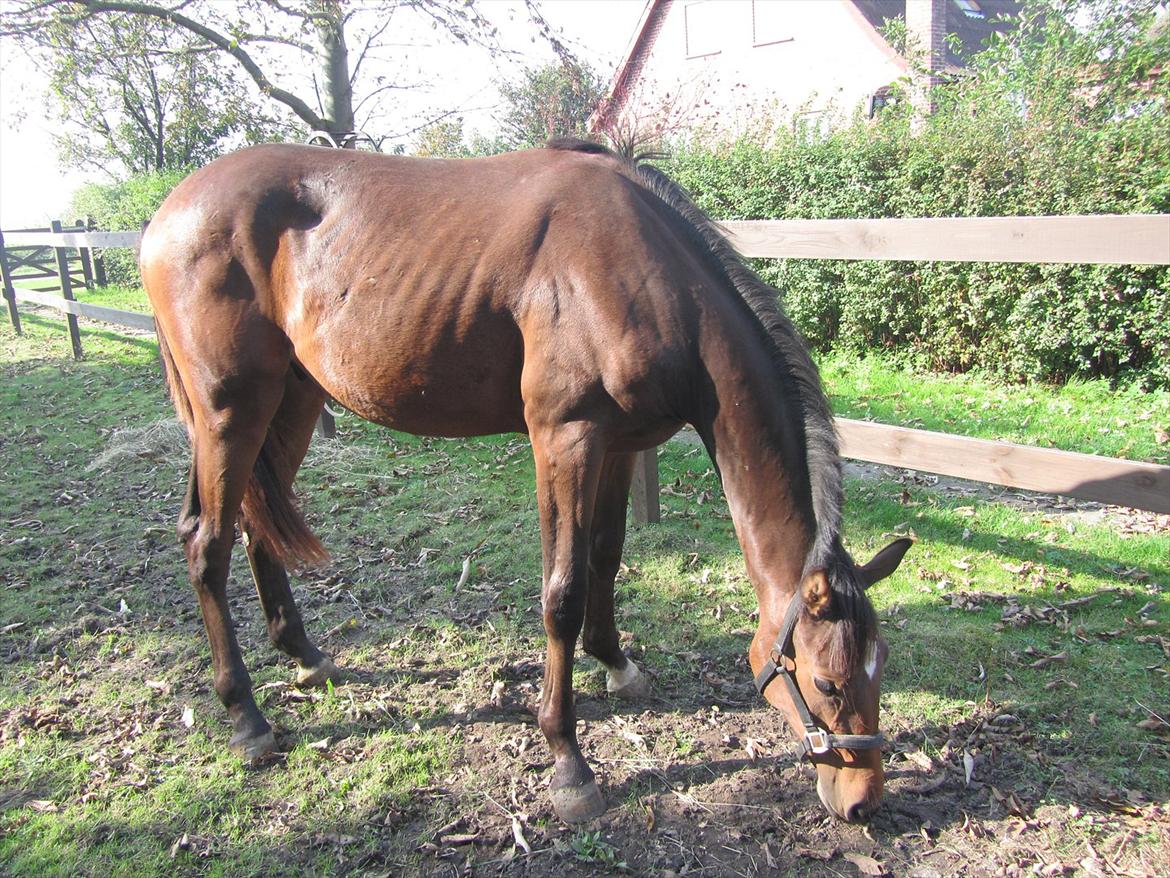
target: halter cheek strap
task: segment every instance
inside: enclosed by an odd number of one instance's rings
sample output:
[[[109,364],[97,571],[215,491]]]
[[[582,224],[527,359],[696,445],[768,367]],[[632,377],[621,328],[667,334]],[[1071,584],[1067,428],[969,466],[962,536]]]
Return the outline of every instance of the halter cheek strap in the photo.
[[[794,594],[786,612],[781,629],[770,652],[768,660],[755,678],[755,685],[761,696],[776,677],[781,677],[785,682],[803,728],[802,756],[821,755],[835,749],[880,749],[885,739],[880,733],[863,735],[840,735],[831,733],[821,728],[814,722],[805,700],[801,693],[793,671],[789,670],[784,660],[785,653],[792,647],[794,631],[802,604],[799,594]]]

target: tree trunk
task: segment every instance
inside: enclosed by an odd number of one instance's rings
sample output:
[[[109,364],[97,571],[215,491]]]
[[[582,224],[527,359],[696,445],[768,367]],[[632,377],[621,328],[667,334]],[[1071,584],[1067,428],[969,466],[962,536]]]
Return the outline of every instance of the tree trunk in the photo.
[[[325,15],[317,21],[317,36],[321,48],[320,59],[320,74],[322,82],[322,94],[323,114],[330,134],[342,134],[354,131],[354,116],[349,69],[348,49],[345,41],[343,14],[339,6],[325,4],[328,8]]]

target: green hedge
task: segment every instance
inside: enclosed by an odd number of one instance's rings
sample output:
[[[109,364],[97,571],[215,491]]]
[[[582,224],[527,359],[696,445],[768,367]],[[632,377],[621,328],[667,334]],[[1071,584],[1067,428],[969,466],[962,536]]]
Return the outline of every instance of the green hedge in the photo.
[[[1117,7],[1090,26],[1069,27],[1057,11],[1027,18],[1019,31],[976,58],[971,79],[939,89],[937,112],[915,131],[907,100],[875,121],[860,118],[829,132],[789,125],[724,144],[692,144],[677,149],[662,165],[715,217],[725,219],[974,216],[1170,212],[1170,72],[1167,29],[1150,35],[1148,10],[1137,4]],[[788,312],[817,349],[883,350],[936,370],[983,370],[1012,380],[1105,376],[1119,381],[1138,380],[1145,387],[1170,387],[1170,270],[1147,267],[785,260],[759,262],[760,272],[782,291]]]
[[[85,184],[74,193],[70,208],[71,215],[82,215],[92,218],[98,228],[111,231],[137,231],[152,217],[171,190],[189,173],[189,168],[138,175],[121,182],[110,184]],[[104,256],[108,280],[111,284],[128,285],[140,285],[134,251],[119,248],[105,251]]]

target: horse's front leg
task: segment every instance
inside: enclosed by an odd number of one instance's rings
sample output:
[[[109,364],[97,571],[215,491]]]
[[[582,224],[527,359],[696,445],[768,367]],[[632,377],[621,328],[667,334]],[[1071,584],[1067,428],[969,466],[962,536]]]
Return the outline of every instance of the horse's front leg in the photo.
[[[547,639],[547,654],[539,722],[554,758],[554,775],[550,792],[555,813],[565,822],[581,822],[598,816],[605,811],[605,801],[578,744],[572,686],[572,673],[575,644],[584,620],[588,581],[589,529],[603,451],[591,425],[578,423],[530,429],[536,466],[536,478],[542,540],[543,570],[542,607]]]

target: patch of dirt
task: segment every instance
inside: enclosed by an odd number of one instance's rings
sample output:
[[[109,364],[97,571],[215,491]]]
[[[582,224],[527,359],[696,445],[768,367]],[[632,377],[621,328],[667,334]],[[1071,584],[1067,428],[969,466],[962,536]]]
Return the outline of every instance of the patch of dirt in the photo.
[[[442,687],[432,690],[451,730],[462,739],[457,758],[437,789],[427,792],[444,800],[443,817],[409,824],[425,839],[412,850],[422,856],[416,874],[560,877],[564,875],[729,876],[813,875],[1000,876],[1087,874],[1159,875],[1155,852],[1170,845],[1170,808],[1077,772],[1029,734],[1025,720],[985,704],[952,726],[902,732],[891,741],[886,802],[868,826],[850,826],[829,818],[814,793],[814,769],[799,761],[777,714],[766,708],[729,707],[682,690],[661,690],[644,704],[628,704],[599,694],[583,694],[578,701],[580,741],[608,799],[609,811],[585,826],[565,827],[553,815],[546,792],[552,765],[534,718],[541,673],[537,660],[523,660],[499,669],[504,686],[480,686],[480,699],[452,706]],[[1051,770],[1045,785],[1020,781],[1039,763]],[[1064,842],[1070,822],[1083,826],[1079,848]],[[1035,806],[1061,789],[1067,793],[1070,804]],[[338,845],[339,873],[356,866]],[[362,868],[374,865],[367,851]]]

